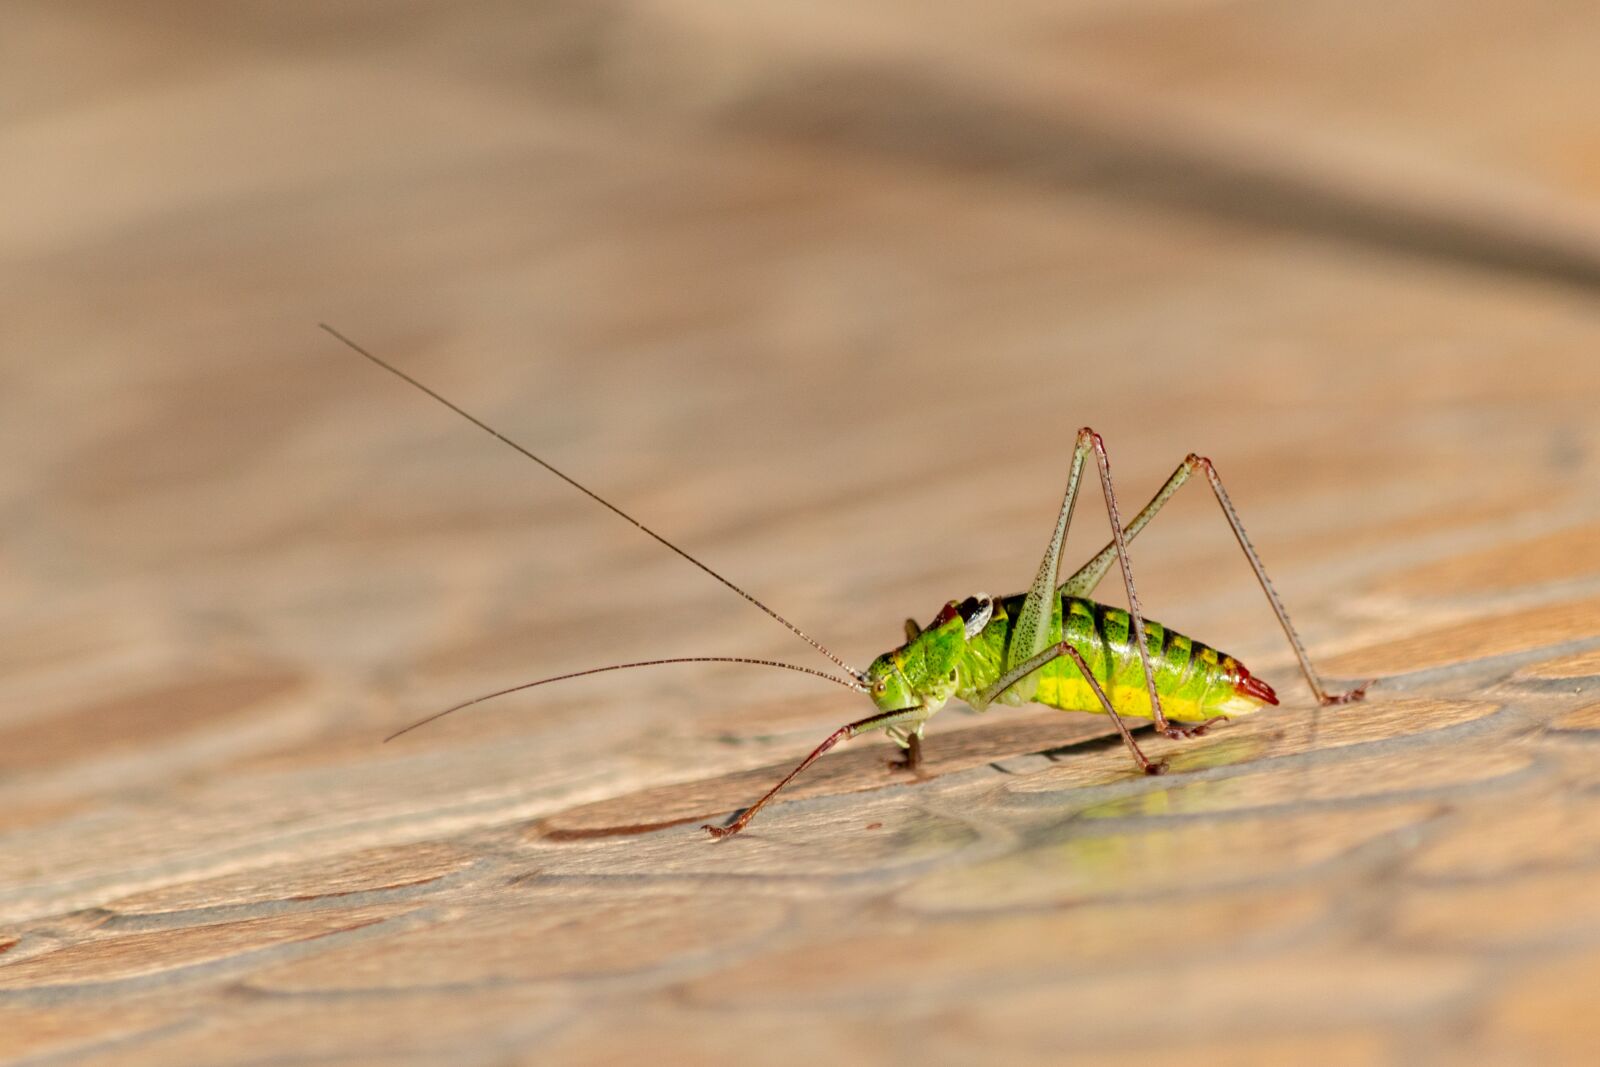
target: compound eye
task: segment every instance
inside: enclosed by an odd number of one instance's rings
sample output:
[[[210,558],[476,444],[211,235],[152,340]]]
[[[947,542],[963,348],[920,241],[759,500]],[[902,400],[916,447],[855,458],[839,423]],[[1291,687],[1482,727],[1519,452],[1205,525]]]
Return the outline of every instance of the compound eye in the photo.
[[[876,694],[882,694],[886,689],[886,683],[883,679],[879,679],[872,685],[872,692]]]

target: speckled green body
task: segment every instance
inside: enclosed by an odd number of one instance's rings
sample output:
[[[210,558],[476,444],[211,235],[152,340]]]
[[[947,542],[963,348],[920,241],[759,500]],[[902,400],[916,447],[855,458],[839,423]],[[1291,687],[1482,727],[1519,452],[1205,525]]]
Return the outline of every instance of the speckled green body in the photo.
[[[1001,676],[1024,594],[993,600],[993,617],[971,638],[954,602],[926,629],[899,648],[879,657],[867,671],[874,701],[884,711],[916,705],[924,714],[907,717],[911,731],[953,696],[968,702]],[[1167,718],[1190,724],[1253,711],[1268,701],[1250,695],[1251,675],[1237,659],[1148,619],[1145,626],[1158,695]],[[1120,715],[1139,718],[1153,717],[1128,612],[1079,597],[1057,594],[1048,633],[1051,644],[1065,639],[1080,653]],[[1034,685],[1014,687],[996,698],[1012,706],[1031,701],[1060,709],[1104,714],[1103,707],[1071,658],[1060,657],[1045,665],[1030,680]]]

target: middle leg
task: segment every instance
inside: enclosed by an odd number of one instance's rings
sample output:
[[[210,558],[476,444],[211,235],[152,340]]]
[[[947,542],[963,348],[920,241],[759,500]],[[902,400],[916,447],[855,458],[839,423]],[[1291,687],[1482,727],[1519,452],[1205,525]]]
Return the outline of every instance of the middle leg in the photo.
[[[1063,639],[1005,672],[993,683],[974,697],[971,702],[975,710],[981,711],[1024,678],[1063,655],[1072,659],[1117,729],[1122,740],[1139,767],[1146,774],[1161,774],[1167,769],[1164,761],[1151,761],[1138,746],[1126,724],[1117,711],[1082,655],[1067,640]]]

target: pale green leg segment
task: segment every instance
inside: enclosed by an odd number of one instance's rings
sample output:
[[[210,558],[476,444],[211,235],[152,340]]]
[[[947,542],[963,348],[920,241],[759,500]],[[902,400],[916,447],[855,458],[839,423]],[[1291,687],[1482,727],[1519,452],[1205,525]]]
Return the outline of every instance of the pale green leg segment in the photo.
[[[1134,518],[1125,529],[1125,541],[1131,541],[1197,470],[1204,470],[1215,497],[1275,614],[1297,658],[1308,685],[1323,705],[1341,704],[1361,699],[1371,682],[1342,693],[1329,693],[1314,667],[1283,605],[1243,527],[1241,519],[1226,492],[1211,460],[1191,453],[1175,471],[1148,504]],[[1118,546],[1114,539],[1058,588],[1061,594],[1088,598],[1103,579],[1116,559]]]
[[[1038,656],[1049,645],[1060,556],[1075,505],[1083,467],[1090,446],[1085,431],[1080,431],[1074,451],[1066,490],[1051,540],[1016,621],[1005,663],[1007,670]],[[1018,679],[1020,697],[1025,701],[1031,700],[1037,689],[1037,678]]]
[[[1087,426],[1078,432],[1066,493],[1052,539],[1019,615],[1006,664],[1008,670],[1038,655],[1050,642],[1049,629],[1056,599],[1060,554],[1070,522],[1086,456],[1094,452],[1113,536],[1113,548],[1121,566],[1137,650],[1141,660],[1155,729],[1173,736],[1185,736],[1192,732],[1170,726],[1162,709],[1149,656],[1146,630],[1135,588],[1103,439]],[[1038,682],[1025,679],[1021,682],[1025,699],[1031,699]]]
[[[1116,544],[1114,539],[1057,588],[1060,594],[1089,598],[1117,560]],[[1125,540],[1131,542],[1189,478],[1193,471],[1197,457],[1191,455],[1178,468],[1146,506],[1125,527]]]

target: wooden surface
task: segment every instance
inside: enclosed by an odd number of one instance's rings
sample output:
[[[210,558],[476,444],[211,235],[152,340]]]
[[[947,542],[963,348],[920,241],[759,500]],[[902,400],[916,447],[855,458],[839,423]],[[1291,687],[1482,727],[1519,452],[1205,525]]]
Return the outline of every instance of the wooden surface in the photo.
[[[1600,1041],[1600,402],[1600,17],[1576,4],[1021,3],[720,4],[140,4],[11,0],[0,40],[0,419],[0,507],[0,1055],[22,1064],[460,1064],[658,1062],[1593,1062]],[[1191,742],[1150,741],[1175,773],[1137,778],[1096,717],[948,708],[931,723],[924,780],[891,777],[877,737],[833,753],[742,837],[712,846],[693,821],[734,811],[864,703],[814,680],[730,667],[623,673],[491,703],[385,747],[390,729],[481,690],[617,659],[707,652],[822,661],[677,558],[318,333],[330,320],[646,518],[860,665],[951,596],[1025,588],[1057,506],[1074,429],[1103,430],[1130,507],[1193,448],[1215,458],[1316,659],[1336,678],[1382,678],[1364,705],[1315,709],[1212,502],[1188,489],[1136,545],[1141,588],[1154,616],[1236,653],[1280,689],[1284,705]],[[1103,512],[1092,494],[1078,510],[1074,556],[1103,543]]]

